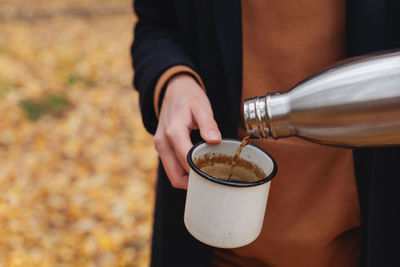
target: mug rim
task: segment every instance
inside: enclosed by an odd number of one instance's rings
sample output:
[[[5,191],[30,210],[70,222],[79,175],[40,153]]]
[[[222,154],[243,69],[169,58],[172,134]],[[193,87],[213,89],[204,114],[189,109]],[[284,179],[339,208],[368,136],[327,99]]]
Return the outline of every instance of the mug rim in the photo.
[[[208,144],[204,141],[200,141],[193,146],[189,151],[187,155],[187,160],[190,168],[203,178],[204,178],[212,182],[224,185],[236,187],[248,187],[257,186],[268,182],[273,179],[277,172],[277,165],[274,159],[270,154],[260,147],[256,146],[251,143],[247,144],[259,150],[263,153],[267,155],[271,160],[273,165],[273,168],[270,174],[266,177],[262,179],[252,182],[240,182],[230,181],[219,179],[209,175],[201,170],[195,165],[193,160],[192,155],[195,149],[201,145]],[[222,141],[234,141],[240,144],[242,140],[230,138],[222,138]]]

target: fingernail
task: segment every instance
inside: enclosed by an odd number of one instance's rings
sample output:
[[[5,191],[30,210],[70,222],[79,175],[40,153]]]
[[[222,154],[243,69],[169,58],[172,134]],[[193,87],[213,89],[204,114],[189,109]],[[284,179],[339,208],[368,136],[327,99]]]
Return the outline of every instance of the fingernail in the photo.
[[[207,133],[208,138],[212,140],[218,140],[220,139],[220,135],[218,131],[214,130],[209,130]]]

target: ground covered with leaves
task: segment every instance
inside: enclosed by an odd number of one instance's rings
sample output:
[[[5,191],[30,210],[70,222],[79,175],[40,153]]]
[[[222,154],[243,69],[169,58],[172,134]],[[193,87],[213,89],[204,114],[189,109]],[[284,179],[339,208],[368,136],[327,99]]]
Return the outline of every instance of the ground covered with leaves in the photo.
[[[143,128],[138,107],[138,95],[131,87],[132,75],[129,52],[135,18],[132,12],[130,1],[107,0],[70,1],[66,0],[50,1],[37,0],[33,1],[3,0],[0,4],[0,252],[0,266],[148,266],[154,196],[154,181],[157,158],[150,137]]]

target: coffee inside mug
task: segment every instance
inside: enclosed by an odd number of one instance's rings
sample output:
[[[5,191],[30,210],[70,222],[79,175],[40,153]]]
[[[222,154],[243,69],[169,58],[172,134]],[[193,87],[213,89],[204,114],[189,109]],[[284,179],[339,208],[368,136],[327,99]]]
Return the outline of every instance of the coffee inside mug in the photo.
[[[237,182],[241,182],[245,183],[254,182],[258,181],[266,177],[266,174],[255,164],[242,158],[238,158],[232,171],[232,175],[229,179],[229,175],[231,171],[233,160],[233,156],[231,156],[220,154],[210,153],[204,155],[201,157],[194,160],[196,167],[203,172],[215,178],[223,180],[229,180]]]

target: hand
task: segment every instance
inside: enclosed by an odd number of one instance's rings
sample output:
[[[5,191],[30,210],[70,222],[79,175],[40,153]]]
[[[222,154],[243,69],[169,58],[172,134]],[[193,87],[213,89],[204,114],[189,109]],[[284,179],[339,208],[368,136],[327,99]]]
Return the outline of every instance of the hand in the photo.
[[[213,117],[213,112],[209,101],[205,93],[195,80],[189,74],[180,74],[170,79],[168,83],[161,108],[158,126],[154,138],[155,147],[158,152],[166,172],[172,185],[176,188],[187,189],[189,168],[186,157],[188,152],[193,145],[190,139],[190,134],[192,130],[199,129],[201,136],[207,143],[214,144],[221,142],[221,135],[217,125]]]

